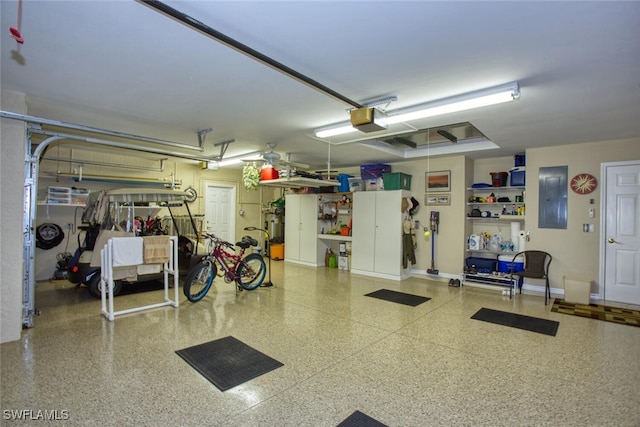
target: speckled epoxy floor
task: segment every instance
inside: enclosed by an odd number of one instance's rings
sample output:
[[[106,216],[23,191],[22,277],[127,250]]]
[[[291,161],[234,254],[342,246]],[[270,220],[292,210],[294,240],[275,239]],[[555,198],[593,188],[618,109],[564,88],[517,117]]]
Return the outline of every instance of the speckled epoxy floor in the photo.
[[[111,323],[99,314],[100,302],[88,296],[87,290],[62,282],[36,284],[36,306],[43,314],[35,319],[35,327],[23,332],[21,341],[0,344],[2,425],[35,424],[36,420],[15,421],[7,411],[31,410],[31,419],[44,411],[54,411],[62,425],[103,426],[143,425],[148,426],[335,426],[357,410],[391,426],[640,426],[640,328],[553,313],[540,296],[520,295],[511,300],[494,291],[468,287],[456,288],[422,278],[393,282],[357,276],[335,269],[303,267],[282,262],[272,262],[274,287],[236,293],[234,286],[220,281],[201,303],[191,303],[180,293],[180,308],[165,307],[118,317]],[[284,366],[224,393],[217,389],[175,354],[176,350],[230,335],[282,362]],[[484,307],[560,321],[558,333],[553,337],[473,320],[469,317]],[[429,301],[414,308],[363,296],[382,287],[429,297]],[[161,290],[116,297],[116,310],[161,301]]]

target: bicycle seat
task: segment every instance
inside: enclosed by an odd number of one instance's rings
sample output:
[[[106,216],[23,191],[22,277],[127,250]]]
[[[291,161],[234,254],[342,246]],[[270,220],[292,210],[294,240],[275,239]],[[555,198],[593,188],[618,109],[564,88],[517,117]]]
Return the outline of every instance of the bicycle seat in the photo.
[[[246,249],[250,247],[251,246],[257,246],[259,242],[255,239],[249,236],[243,236],[241,241],[236,243],[236,245],[244,249]]]

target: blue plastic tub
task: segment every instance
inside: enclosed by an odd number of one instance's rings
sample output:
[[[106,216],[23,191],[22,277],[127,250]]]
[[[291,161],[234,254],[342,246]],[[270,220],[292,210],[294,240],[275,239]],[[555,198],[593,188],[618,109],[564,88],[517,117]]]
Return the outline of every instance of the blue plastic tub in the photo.
[[[491,273],[496,271],[496,259],[483,258],[477,257],[467,257],[466,260],[466,266],[469,268],[474,267],[478,273]]]
[[[521,186],[525,186],[525,178],[526,174],[525,170],[521,169],[512,169],[510,172],[510,186],[515,187]]]

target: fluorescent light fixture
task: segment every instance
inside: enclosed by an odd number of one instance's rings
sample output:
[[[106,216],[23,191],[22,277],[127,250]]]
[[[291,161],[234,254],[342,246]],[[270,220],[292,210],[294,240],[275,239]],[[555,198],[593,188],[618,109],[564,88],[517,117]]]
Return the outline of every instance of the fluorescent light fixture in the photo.
[[[315,135],[320,138],[323,138],[354,132],[357,130],[356,128],[349,124],[349,125],[342,126],[330,129],[315,131]]]
[[[517,82],[506,84],[444,99],[413,107],[400,111],[395,114],[389,113],[387,117],[387,124],[394,124],[432,117],[492,105],[513,101],[519,99],[520,95],[519,86]],[[322,129],[314,132],[318,138],[325,138],[357,131],[356,128],[349,124],[340,124],[335,127]]]
[[[244,155],[236,156],[226,159],[224,159],[218,162],[220,167],[230,166],[235,165],[241,164],[245,161],[249,161],[253,160],[257,161],[262,159],[262,151],[258,152],[254,152],[248,153]]]

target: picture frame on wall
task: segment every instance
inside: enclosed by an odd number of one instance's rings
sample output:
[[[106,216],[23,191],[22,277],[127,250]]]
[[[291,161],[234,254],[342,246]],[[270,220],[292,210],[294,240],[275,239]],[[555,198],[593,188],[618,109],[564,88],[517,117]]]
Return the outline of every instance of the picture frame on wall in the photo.
[[[425,205],[451,205],[451,193],[441,193],[443,194],[437,193],[439,194],[425,194]]]
[[[446,171],[430,171],[425,173],[425,188],[427,193],[438,192],[451,192],[451,170]]]

